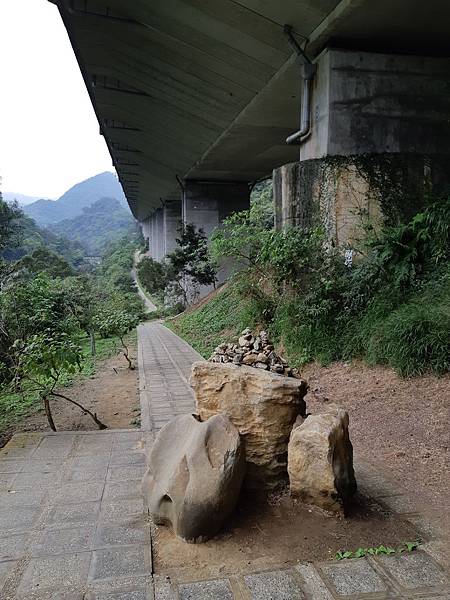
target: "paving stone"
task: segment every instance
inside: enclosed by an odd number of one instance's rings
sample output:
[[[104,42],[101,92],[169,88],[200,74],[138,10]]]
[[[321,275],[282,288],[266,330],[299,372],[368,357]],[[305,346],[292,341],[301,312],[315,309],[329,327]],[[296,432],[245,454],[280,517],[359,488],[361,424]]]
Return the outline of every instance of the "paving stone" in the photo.
[[[90,579],[92,581],[114,577],[144,575],[151,573],[151,567],[149,553],[145,546],[141,545],[135,545],[131,546],[123,546],[112,548],[96,550],[93,553],[93,560],[91,568]]]
[[[31,528],[36,522],[40,516],[41,510],[39,507],[20,506],[18,507],[12,507],[5,509],[0,509],[0,530],[19,530]]]
[[[306,564],[304,565],[299,565],[295,567],[299,573],[304,582],[302,589],[309,600],[333,600],[332,596],[312,564]]]
[[[102,482],[106,479],[107,469],[106,465],[99,466],[101,467],[91,468],[77,467],[70,470],[66,478],[67,481],[83,481],[98,482]],[[90,467],[92,464],[96,464],[97,461],[94,458],[90,460]]]
[[[323,565],[321,569],[328,579],[334,588],[337,594],[344,596],[361,593],[373,593],[386,591],[386,585],[365,559],[359,559],[352,561],[346,561],[335,565],[333,564]]]
[[[100,500],[102,497],[104,486],[103,482],[96,483],[82,481],[78,482],[68,483],[61,486],[54,496],[54,503],[66,503],[87,502]]]
[[[43,501],[47,494],[47,489],[27,489],[15,490],[11,489],[8,491],[0,491],[0,507],[4,508],[20,506],[39,506]]]
[[[28,596],[27,595],[27,600],[85,600],[85,595],[83,591],[72,590],[70,588],[66,591],[51,591],[51,590],[41,593],[34,593]]]
[[[298,581],[291,571],[272,571],[272,572],[253,574],[244,577],[245,582],[250,591],[251,598],[254,600],[259,600],[262,598],[267,598],[273,600],[292,600],[294,597],[299,599],[304,597]]]
[[[37,592],[42,592],[48,590],[55,590],[55,592],[63,592],[65,588],[73,586],[82,587],[85,583],[88,574],[91,557],[91,553],[86,552],[69,555],[55,556],[41,558],[33,558],[26,569],[17,592],[18,597],[27,598],[30,593]]]
[[[141,479],[133,481],[118,482],[114,481],[112,482],[107,482],[106,486],[105,486],[103,498],[110,500],[121,498],[132,497],[141,497]]]
[[[91,523],[96,521],[100,510],[100,502],[87,502],[83,503],[79,503],[63,505],[57,505],[51,510],[47,523],[60,526],[78,525]]]
[[[23,555],[26,548],[29,536],[28,532],[24,533],[9,535],[2,535],[1,539],[0,548],[0,559],[1,561],[14,559],[18,559]]]
[[[127,452],[125,453],[121,452],[117,454],[113,452],[110,463],[111,466],[141,465],[145,465],[145,455],[141,452],[133,452],[135,453]]]
[[[16,447],[11,445],[11,441],[2,449],[0,449],[0,458],[11,458],[9,459],[15,458],[19,459],[20,458],[30,458],[36,450],[37,446],[25,447]]]
[[[26,463],[25,459],[2,459],[0,462],[0,473],[4,474],[5,473],[18,473],[22,470]]]
[[[55,487],[57,477],[55,477],[55,473],[43,472],[28,472],[24,473],[20,473],[15,477],[14,482],[14,489],[35,488],[44,488]]]
[[[17,561],[11,560],[3,562],[0,562],[0,592],[6,580],[12,572],[17,564]]]
[[[112,521],[116,522],[122,520],[136,519],[142,516],[144,511],[143,499],[141,496],[136,498],[125,498],[115,501],[104,500],[102,504],[100,520],[105,521]]]
[[[416,552],[392,556],[380,556],[377,560],[390,575],[403,587],[409,589],[413,589],[417,587],[428,587],[441,586],[446,584],[450,584],[450,579],[446,576],[444,572],[429,555],[422,551],[414,551]]]
[[[107,477],[109,481],[114,481],[118,480],[120,481],[141,479],[144,473],[145,469],[144,465],[138,465],[136,466],[120,466],[112,468],[109,468]]]
[[[59,472],[64,464],[64,460],[60,459],[51,458],[47,459],[36,459],[32,458],[26,461],[23,470],[22,468],[22,473],[33,473],[37,472],[50,473],[54,473]]]
[[[0,474],[0,490],[7,490],[12,484],[16,476],[16,474]]]
[[[65,529],[58,529],[54,530],[48,529],[44,530],[39,536],[37,540],[31,545],[31,552],[32,556],[72,553],[89,550],[94,531],[92,525],[77,528]]]
[[[150,532],[149,527],[139,523],[131,522],[126,524],[102,525],[98,526],[94,544],[95,549],[104,546],[142,544],[150,543]]]
[[[76,469],[74,468],[85,469],[92,469],[93,461],[92,456],[89,455],[85,456],[77,456],[70,458],[70,467]],[[95,465],[97,469],[103,466],[108,466],[110,458],[109,454],[95,455]]]
[[[50,459],[57,459],[61,460],[67,458],[71,451],[71,448],[67,446],[57,446],[53,447],[45,447],[43,448],[39,447],[33,454],[33,458],[41,460]]]
[[[91,592],[85,595],[84,598],[86,600],[150,600],[150,597],[145,590],[132,590],[130,591],[126,591],[111,593],[99,593]]]
[[[193,583],[180,585],[179,588],[179,594],[180,600],[233,600],[233,595],[228,580],[210,580]]]
[[[154,600],[178,600],[175,594],[171,585],[168,577],[154,575],[153,579],[154,583]]]

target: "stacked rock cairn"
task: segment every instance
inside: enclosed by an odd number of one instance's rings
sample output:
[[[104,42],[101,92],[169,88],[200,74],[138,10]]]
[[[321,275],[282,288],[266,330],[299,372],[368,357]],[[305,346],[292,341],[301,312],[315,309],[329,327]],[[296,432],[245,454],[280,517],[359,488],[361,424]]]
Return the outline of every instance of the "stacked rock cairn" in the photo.
[[[221,343],[215,350],[209,359],[210,362],[223,363],[232,363],[236,365],[245,365],[274,372],[289,377],[300,377],[297,369],[289,367],[288,362],[274,352],[274,347],[269,338],[267,332],[262,331],[258,334],[253,334],[250,328],[246,328],[241,334],[237,344],[233,343]]]

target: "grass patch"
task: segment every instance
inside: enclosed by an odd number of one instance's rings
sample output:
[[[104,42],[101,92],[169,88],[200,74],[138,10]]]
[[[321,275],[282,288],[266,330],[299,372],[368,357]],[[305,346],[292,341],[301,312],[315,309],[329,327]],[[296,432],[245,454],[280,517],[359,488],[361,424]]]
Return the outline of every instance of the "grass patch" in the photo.
[[[219,289],[208,302],[202,304],[199,308],[188,311],[176,318],[165,323],[166,325],[190,344],[205,358],[209,358],[216,346],[225,341],[229,341],[232,337],[238,335],[245,327],[249,326],[249,320],[253,323],[254,317],[259,315],[258,311],[253,311],[253,303],[251,299],[240,295],[236,278],[227,285]]]

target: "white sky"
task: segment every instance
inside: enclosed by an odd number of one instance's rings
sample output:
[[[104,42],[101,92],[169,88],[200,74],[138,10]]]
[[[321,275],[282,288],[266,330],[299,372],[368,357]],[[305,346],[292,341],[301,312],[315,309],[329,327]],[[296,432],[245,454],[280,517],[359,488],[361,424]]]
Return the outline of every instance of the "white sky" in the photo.
[[[99,134],[99,127],[65,29],[56,6],[45,0],[0,0],[0,171],[2,190],[47,198],[57,198],[74,184],[103,171],[114,171],[104,139]]]

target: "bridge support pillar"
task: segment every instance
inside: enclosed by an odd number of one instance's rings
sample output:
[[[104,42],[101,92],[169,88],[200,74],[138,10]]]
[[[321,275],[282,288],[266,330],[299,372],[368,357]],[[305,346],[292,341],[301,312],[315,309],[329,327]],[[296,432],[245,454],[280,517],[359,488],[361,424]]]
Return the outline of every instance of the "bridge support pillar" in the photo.
[[[220,226],[224,219],[232,213],[248,209],[250,204],[250,192],[248,184],[244,182],[228,182],[185,180],[182,198],[182,218],[184,224],[192,223],[197,229],[202,229],[208,238],[216,228]],[[232,265],[227,261],[219,266],[217,275],[219,283],[225,281],[230,274]],[[199,291],[200,298],[212,290],[212,286],[203,286]]]
[[[175,249],[176,245],[176,241],[175,241],[179,234],[179,229],[182,222],[182,202],[179,200],[169,200],[164,203],[163,212],[163,227],[164,249],[164,257]]]
[[[450,182],[450,122],[448,118],[450,111],[450,59],[427,57],[394,55],[334,49],[328,49],[317,58],[317,69],[310,108],[311,130],[299,147],[299,161],[282,166],[274,171],[274,187],[276,227],[323,225],[330,242],[340,245],[357,243],[363,236],[366,220],[405,221],[421,209],[427,196],[441,193]]]

